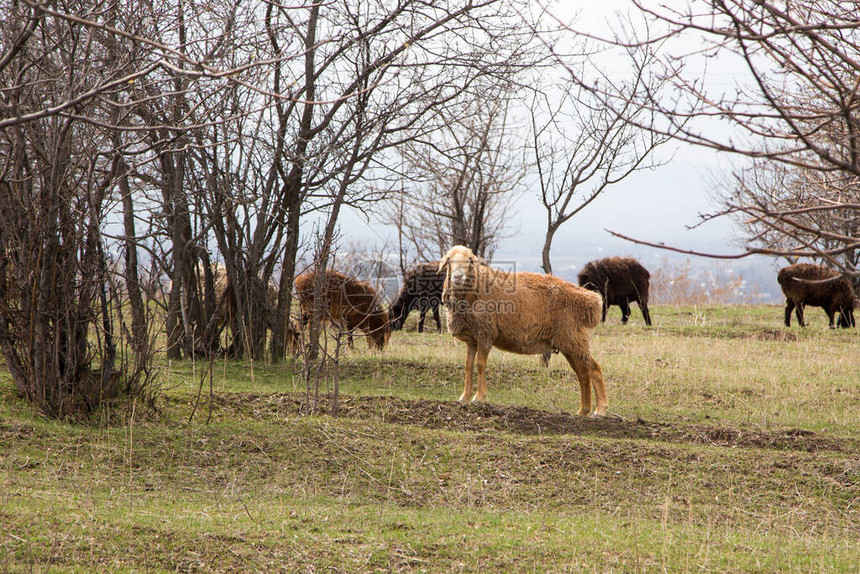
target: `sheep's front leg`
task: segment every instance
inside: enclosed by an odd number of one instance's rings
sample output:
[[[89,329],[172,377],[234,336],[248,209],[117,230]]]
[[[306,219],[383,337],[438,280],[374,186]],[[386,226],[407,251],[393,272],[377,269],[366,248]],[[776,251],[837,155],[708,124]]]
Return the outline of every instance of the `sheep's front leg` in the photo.
[[[469,343],[467,343],[467,347],[465,381],[463,393],[458,400],[462,403],[471,400],[474,394],[473,385],[473,373],[475,358],[477,351],[477,345]]]
[[[477,347],[478,388],[475,397],[473,398],[473,402],[484,402],[487,394],[486,375],[485,373],[487,360],[490,348],[482,346]]]
[[[424,326],[427,310],[426,306],[421,306],[419,313],[418,329],[418,333],[424,333]]]

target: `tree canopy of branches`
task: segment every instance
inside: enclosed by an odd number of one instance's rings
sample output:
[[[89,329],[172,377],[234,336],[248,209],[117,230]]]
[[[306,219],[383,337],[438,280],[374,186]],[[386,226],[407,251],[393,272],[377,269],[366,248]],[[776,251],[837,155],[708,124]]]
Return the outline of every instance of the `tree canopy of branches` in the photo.
[[[0,271],[0,344],[20,391],[35,401],[43,401],[44,411],[61,415],[75,399],[77,382],[111,378],[126,367],[114,365],[117,326],[127,337],[134,358],[151,354],[155,330],[147,315],[154,302],[164,306],[168,357],[212,356],[222,344],[215,306],[229,307],[230,354],[258,359],[266,352],[266,332],[271,332],[271,358],[283,357],[303,216],[325,213],[323,246],[330,248],[343,205],[363,206],[383,196],[368,182],[386,172],[394,150],[450,121],[455,101],[467,97],[479,79],[503,76],[518,49],[518,13],[511,0],[483,0],[452,5],[406,0],[394,4],[380,0],[290,5],[219,0],[214,2],[74,0],[44,4],[25,0],[13,3],[2,23],[0,145],[3,262]],[[171,285],[166,297],[143,290],[145,280],[165,274]],[[123,256],[123,289],[107,289],[117,266],[108,263],[113,253]],[[229,288],[219,301],[214,285],[214,263],[222,263]],[[111,306],[121,296],[131,303],[131,327],[124,326],[126,313]]]
[[[636,102],[658,114],[663,121],[648,128],[692,144],[784,166],[778,170],[795,170],[794,182],[804,181],[802,194],[779,193],[784,200],[772,201],[763,194],[751,196],[748,188],[728,197],[728,208],[715,216],[737,213],[756,228],[767,227],[771,233],[754,232],[745,252],[825,258],[849,271],[844,262],[857,259],[853,256],[840,260],[839,255],[858,248],[856,176],[860,175],[860,99],[860,25],[854,4],[831,0],[801,0],[789,2],[730,0],[711,2],[702,0],[672,7],[633,0],[640,22],[621,29],[609,42],[633,51],[638,48],[658,51],[660,64],[651,69],[673,87],[667,97],[647,97]],[[724,67],[727,63],[745,70],[739,81],[729,90],[709,80],[708,69]],[[625,95],[602,90],[583,82],[614,109],[627,105]],[[798,214],[818,213],[819,224],[829,216],[837,225],[809,229],[810,220]],[[649,37],[632,32],[647,29]],[[777,242],[765,239],[779,236]]]
[[[617,110],[604,107],[586,90],[566,82],[557,90],[537,92],[530,107],[532,128],[531,154],[533,153],[542,204],[546,210],[546,231],[542,252],[542,268],[547,273],[552,273],[551,250],[553,239],[559,228],[584,209],[603,192],[638,171],[655,167],[659,164],[653,158],[653,151],[671,138],[637,124],[650,125],[654,118],[648,119],[649,111],[634,104],[638,94],[644,91],[655,94],[661,88],[651,78],[643,74],[644,66],[639,64],[628,79],[614,81],[615,85],[626,93],[629,104]]]
[[[427,261],[438,258],[454,244],[466,245],[481,257],[490,257],[509,224],[508,209],[515,197],[515,192],[526,171],[515,149],[509,112],[510,100],[506,97],[489,97],[477,94],[471,100],[461,102],[460,107],[439,129],[401,147],[402,177],[409,177],[407,187],[397,190],[398,181],[393,184],[397,192],[386,205],[384,220],[395,226],[406,243],[402,251],[414,254],[417,260]]]

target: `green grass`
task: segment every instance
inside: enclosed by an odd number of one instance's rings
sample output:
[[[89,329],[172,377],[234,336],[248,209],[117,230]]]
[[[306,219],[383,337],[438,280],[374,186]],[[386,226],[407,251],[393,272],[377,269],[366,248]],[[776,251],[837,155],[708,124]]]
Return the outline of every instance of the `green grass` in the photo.
[[[653,328],[645,328],[635,309],[630,325],[620,326],[616,310],[596,332],[592,349],[605,374],[612,416],[602,421],[577,418],[578,385],[561,358],[554,355],[550,370],[539,367],[538,359],[492,351],[488,365],[489,406],[456,406],[462,388],[464,347],[448,335],[416,334],[412,322],[383,353],[368,353],[361,337],[340,364],[340,416],[329,416],[328,381],[317,414],[304,414],[305,388],[296,366],[216,361],[213,371],[214,402],[208,403],[208,378],[194,417],[190,417],[206,364],[179,362],[162,366],[163,393],[156,411],[105,409],[88,427],[45,420],[17,397],[7,375],[0,375],[0,571],[311,571],[690,572],[854,572],[860,555],[860,335],[857,330],[828,331],[823,313],[807,312],[810,327],[783,329],[781,306],[753,307],[655,307]]]

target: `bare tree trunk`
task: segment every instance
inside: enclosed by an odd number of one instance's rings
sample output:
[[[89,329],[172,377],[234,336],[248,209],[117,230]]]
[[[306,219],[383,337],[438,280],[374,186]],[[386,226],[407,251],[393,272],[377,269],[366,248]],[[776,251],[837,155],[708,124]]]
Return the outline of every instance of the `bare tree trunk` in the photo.
[[[291,331],[292,283],[296,270],[296,262],[299,245],[299,231],[301,200],[297,189],[295,194],[290,197],[287,208],[287,233],[278,294],[277,311],[272,331],[271,355],[274,362],[284,358],[286,339]]]
[[[128,179],[128,172],[127,167],[121,156],[117,155],[118,186],[120,190],[123,213],[125,260],[125,287],[128,294],[131,310],[131,347],[138,360],[148,353],[147,326],[145,309],[140,281],[134,215],[134,204]]]
[[[181,170],[165,159],[161,163],[166,169],[162,172],[167,180],[165,193],[170,212],[168,218],[173,257],[172,287],[169,299],[166,323],[168,339],[167,348],[167,358],[178,359],[182,357],[183,351],[187,357],[193,355],[193,342],[194,334],[191,329],[189,311],[189,300],[197,301],[195,281],[191,279],[194,273],[194,261],[189,252],[191,229],[188,203],[183,191]],[[177,157],[181,163],[182,159]]]
[[[326,272],[334,244],[334,236],[340,210],[346,191],[347,186],[343,183],[332,206],[315,260],[314,306],[312,310],[307,342],[310,346],[307,360],[314,361],[319,360],[320,338],[323,322],[328,309],[327,295],[328,293]]]
[[[284,324],[289,320],[289,313],[292,300],[292,281],[295,274],[299,240],[300,209],[303,195],[302,188],[305,166],[305,155],[312,135],[313,107],[312,103],[316,93],[315,45],[317,24],[319,16],[320,4],[315,4],[311,6],[304,43],[306,49],[305,56],[305,79],[304,94],[306,101],[302,110],[296,146],[291,159],[292,165],[284,185],[288,220],[287,239],[279,293],[279,321],[286,331],[276,334],[282,346],[289,325]]]
[[[542,269],[547,274],[552,274],[552,267],[550,255],[552,243],[555,233],[559,227],[553,225],[549,225],[546,232],[544,243],[542,249]]]

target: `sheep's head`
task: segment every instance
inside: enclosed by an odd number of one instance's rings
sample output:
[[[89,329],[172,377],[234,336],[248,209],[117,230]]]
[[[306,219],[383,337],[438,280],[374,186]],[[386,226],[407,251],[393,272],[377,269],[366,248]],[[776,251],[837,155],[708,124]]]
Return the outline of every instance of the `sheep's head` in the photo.
[[[439,273],[447,272],[448,279],[455,288],[462,288],[467,286],[474,278],[474,269],[479,263],[479,258],[467,247],[458,245],[451,248],[445,255],[440,262],[439,267]]]

